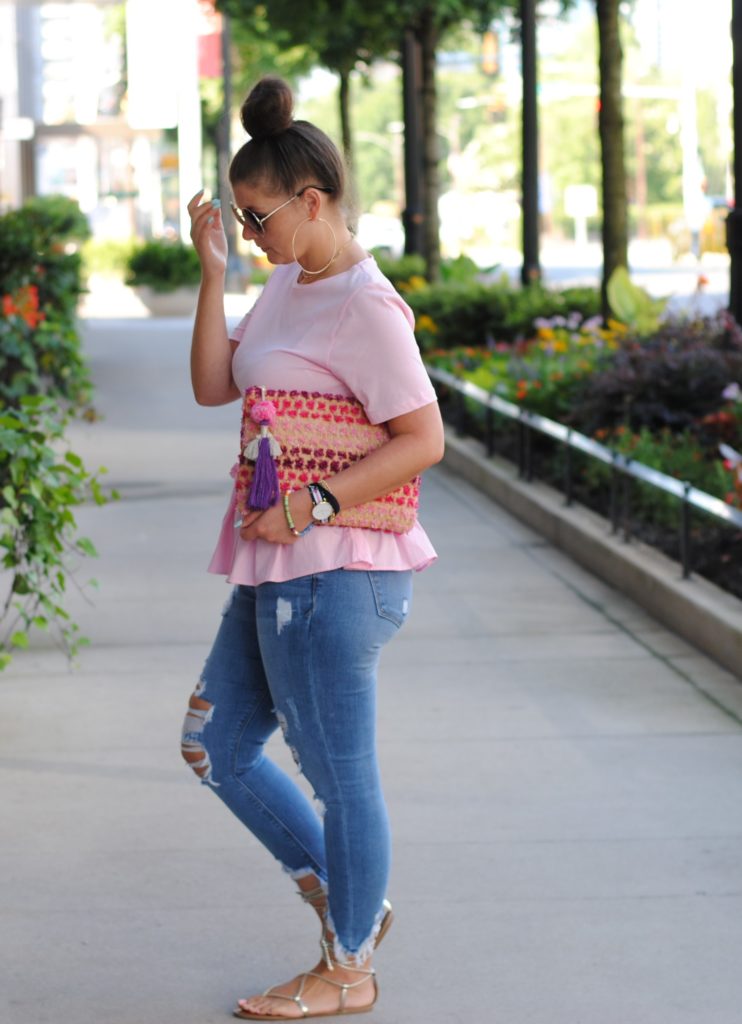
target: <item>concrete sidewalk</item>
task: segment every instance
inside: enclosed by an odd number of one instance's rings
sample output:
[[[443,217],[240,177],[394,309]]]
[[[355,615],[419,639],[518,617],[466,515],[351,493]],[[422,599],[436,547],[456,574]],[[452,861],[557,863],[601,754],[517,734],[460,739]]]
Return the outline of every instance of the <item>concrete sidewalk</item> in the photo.
[[[412,619],[385,654],[380,693],[380,750],[394,833],[393,899],[398,918],[377,959],[381,993],[373,1019],[379,1024],[740,1024],[742,1014],[742,685],[452,475],[443,466],[425,477],[423,519],[440,553],[440,563],[418,577]],[[54,649],[34,649],[0,677],[4,808],[0,1020],[5,1024],[211,1024],[227,1020],[233,1000],[307,968],[317,953],[315,923],[273,862],[180,762],[179,735],[183,712],[218,622],[226,584],[204,572],[225,504],[237,429],[237,408],[202,410],[191,401],[187,378],[189,326],[183,321],[111,320],[84,324],[103,422],[75,428],[73,444],[91,466],[104,462],[123,500],[79,515],[80,526],[98,545],[102,557],[82,570],[101,580],[94,606],[75,598],[73,612],[94,642],[73,672]],[[291,763],[282,742],[275,741],[276,757]]]

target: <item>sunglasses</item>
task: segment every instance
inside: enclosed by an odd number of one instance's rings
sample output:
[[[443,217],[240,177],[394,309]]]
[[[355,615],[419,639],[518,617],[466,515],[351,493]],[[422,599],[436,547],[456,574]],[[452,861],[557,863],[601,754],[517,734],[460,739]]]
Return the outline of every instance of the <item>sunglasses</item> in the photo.
[[[311,185],[306,185],[287,200],[262,217],[249,208],[238,208],[234,202],[230,202],[231,209],[238,222],[244,226],[248,226],[252,231],[263,235],[265,222],[276,213],[291,203],[295,199],[302,196],[305,191],[310,188],[329,194],[335,191],[330,187]]]

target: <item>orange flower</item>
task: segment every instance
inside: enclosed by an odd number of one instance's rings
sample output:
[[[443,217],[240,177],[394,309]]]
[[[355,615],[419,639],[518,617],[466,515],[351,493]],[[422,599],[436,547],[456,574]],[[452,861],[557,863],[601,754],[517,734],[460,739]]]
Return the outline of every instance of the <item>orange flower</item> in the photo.
[[[39,310],[38,288],[34,285],[25,285],[20,288],[12,295],[3,295],[3,312],[5,316],[20,316],[27,326],[34,329],[45,319],[45,315]]]

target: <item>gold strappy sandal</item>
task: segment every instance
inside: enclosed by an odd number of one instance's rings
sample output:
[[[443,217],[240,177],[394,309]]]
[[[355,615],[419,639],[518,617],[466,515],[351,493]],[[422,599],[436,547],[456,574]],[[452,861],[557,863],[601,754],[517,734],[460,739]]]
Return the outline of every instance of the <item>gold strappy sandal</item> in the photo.
[[[303,973],[297,977],[298,986],[297,991],[291,996],[277,993],[272,989],[266,990],[262,995],[293,1002],[298,1006],[302,1014],[301,1018],[291,1018],[273,1014],[253,1014],[238,1005],[233,1012],[234,1017],[247,1020],[280,1021],[327,1016],[358,1014],[371,1011],[378,998],[378,985],[374,970],[343,965],[347,969],[362,975],[357,982],[341,983],[325,975],[320,975],[313,971]],[[322,924],[320,943],[323,960],[331,971],[337,966],[332,955],[332,939],[327,927],[327,895],[323,887],[319,886],[313,889],[297,892],[303,901],[309,903],[319,914]],[[339,990],[337,1010],[313,1013],[303,1000],[305,986],[309,978],[317,978],[323,982]],[[346,1007],[347,992],[365,983],[370,977],[373,981],[374,997],[370,1003],[362,1007]],[[375,939],[374,950],[380,944],[393,922],[393,912],[391,903],[385,899],[382,905],[384,913]]]
[[[357,981],[348,983],[340,983],[329,977],[312,971],[303,973],[297,977],[298,987],[294,995],[285,995],[270,988],[263,993],[264,996],[295,1003],[302,1013],[300,1018],[282,1016],[275,1014],[252,1013],[239,1006],[232,1012],[234,1016],[241,1019],[264,1021],[281,1021],[356,1014],[368,1012],[372,1009],[378,999],[378,985],[373,968],[369,969],[343,965],[344,969],[350,970],[363,976]],[[314,1012],[305,1003],[303,997],[306,984],[310,978],[315,978],[328,985],[335,987],[338,991],[338,1005],[335,1010]],[[346,1005],[348,992],[366,982],[370,978],[373,982],[374,994],[371,1003],[360,1007],[350,1007]]]

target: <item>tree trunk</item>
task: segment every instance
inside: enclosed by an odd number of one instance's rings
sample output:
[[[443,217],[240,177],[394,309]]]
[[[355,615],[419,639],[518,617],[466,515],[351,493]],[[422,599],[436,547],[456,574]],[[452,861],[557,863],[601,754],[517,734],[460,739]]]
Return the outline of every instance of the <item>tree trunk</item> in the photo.
[[[424,225],[424,251],[427,277],[431,282],[439,278],[440,264],[440,250],[438,204],[440,191],[439,170],[439,152],[437,132],[437,102],[435,70],[438,35],[432,8],[427,7],[422,13],[418,29],[418,36],[421,45],[422,69],[423,167],[424,188],[423,199]]]
[[[341,70],[339,74],[339,109],[341,132],[341,137],[343,153],[348,169],[352,170],[353,163],[351,122],[350,111],[350,70]]]
[[[732,27],[733,59],[732,75],[733,89],[733,112],[734,146],[733,156],[735,205],[728,215],[726,223],[727,235],[727,244],[731,258],[730,273],[730,296],[729,309],[738,324],[742,324],[742,0],[733,0]]]
[[[622,54],[619,29],[620,17],[620,0],[596,0],[599,42],[600,97],[599,130],[601,149],[603,214],[602,232],[603,254],[603,274],[602,291],[604,316],[609,314],[606,287],[612,273],[619,266],[627,267],[628,240],[626,178],[624,151],[624,123],[622,103]]]
[[[537,67],[536,0],[520,0],[523,93],[522,134],[522,212],[523,264],[521,272],[521,281],[524,286],[538,283],[541,276],[539,257],[540,226],[539,195],[539,158],[538,101]]]
[[[404,146],[405,206],[401,214],[405,233],[405,254],[425,255],[423,231],[424,220],[422,199],[423,193],[421,84],[421,71],[420,44],[412,29],[406,29],[404,35],[401,50],[402,60],[403,94]]]

